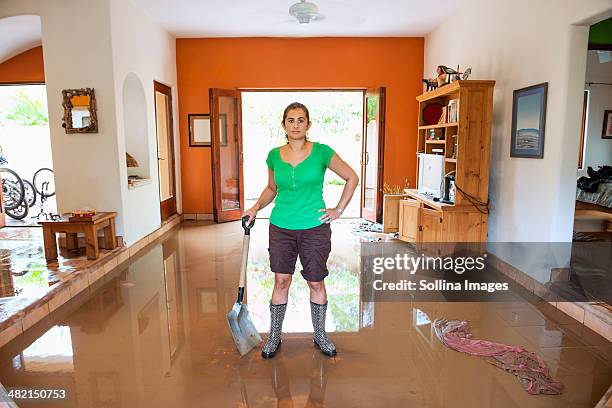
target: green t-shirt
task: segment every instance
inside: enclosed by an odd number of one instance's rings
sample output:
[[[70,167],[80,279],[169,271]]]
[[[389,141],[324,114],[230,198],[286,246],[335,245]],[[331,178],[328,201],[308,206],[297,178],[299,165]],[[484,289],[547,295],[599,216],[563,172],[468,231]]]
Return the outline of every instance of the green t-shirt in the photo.
[[[327,145],[313,142],[311,154],[295,167],[281,159],[280,147],[273,148],[268,154],[266,161],[267,165],[274,173],[274,178],[277,188],[277,194],[269,223],[284,229],[299,230],[312,228],[321,225],[319,218],[324,214],[318,210],[326,208],[323,198],[323,184],[325,172],[335,151]]]

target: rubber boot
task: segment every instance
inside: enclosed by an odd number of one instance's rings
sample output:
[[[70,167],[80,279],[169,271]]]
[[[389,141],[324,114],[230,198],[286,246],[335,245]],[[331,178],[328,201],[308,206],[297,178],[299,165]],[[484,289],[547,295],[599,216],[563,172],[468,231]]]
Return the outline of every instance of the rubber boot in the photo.
[[[273,358],[281,344],[282,326],[287,306],[287,304],[282,304],[276,305],[270,304],[271,324],[269,335],[267,340],[262,349],[262,356],[265,358]]]
[[[310,302],[311,308],[311,314],[314,331],[314,336],[313,341],[319,348],[323,354],[332,357],[336,355],[336,348],[334,344],[327,336],[325,330],[325,321],[326,317],[327,303],[322,305]]]

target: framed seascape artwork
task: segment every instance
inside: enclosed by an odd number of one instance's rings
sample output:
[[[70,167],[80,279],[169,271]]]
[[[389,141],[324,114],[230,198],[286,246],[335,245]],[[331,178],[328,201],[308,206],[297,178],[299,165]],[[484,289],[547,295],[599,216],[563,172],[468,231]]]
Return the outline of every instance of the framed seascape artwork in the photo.
[[[513,93],[512,127],[511,136],[511,157],[536,158],[543,158],[547,97],[547,91],[548,83],[540,84],[516,90]]]
[[[605,110],[604,112],[604,116],[602,132],[602,138],[605,139],[612,139],[612,110]]]

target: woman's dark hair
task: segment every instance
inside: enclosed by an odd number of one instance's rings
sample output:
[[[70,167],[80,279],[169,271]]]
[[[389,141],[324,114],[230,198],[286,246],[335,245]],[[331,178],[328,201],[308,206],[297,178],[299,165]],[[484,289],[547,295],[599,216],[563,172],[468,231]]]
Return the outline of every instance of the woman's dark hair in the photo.
[[[283,113],[282,125],[284,126],[284,123],[290,110],[299,109],[303,110],[306,116],[307,121],[310,122],[309,116],[309,112],[306,106],[301,103],[297,102],[293,102],[286,107]],[[289,139],[287,135],[285,135],[286,139],[288,144],[289,140]],[[307,136],[305,140],[308,140]]]
[[[302,109],[305,113],[307,121],[310,122],[309,116],[309,112],[306,106],[298,102],[293,102],[286,107],[283,114],[282,125],[285,121],[290,110],[298,109]]]

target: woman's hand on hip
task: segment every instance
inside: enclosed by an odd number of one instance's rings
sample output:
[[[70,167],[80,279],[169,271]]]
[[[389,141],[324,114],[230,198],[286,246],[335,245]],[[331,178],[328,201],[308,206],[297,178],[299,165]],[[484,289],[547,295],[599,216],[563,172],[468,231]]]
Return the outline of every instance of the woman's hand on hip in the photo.
[[[320,209],[319,212],[326,212],[318,219],[323,223],[330,223],[330,222],[339,218],[341,214],[336,208],[328,208],[326,209]]]
[[[257,214],[258,210],[255,206],[243,212],[242,217],[246,216],[250,217],[249,218],[247,222],[251,223],[255,218]]]

